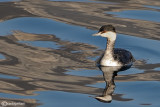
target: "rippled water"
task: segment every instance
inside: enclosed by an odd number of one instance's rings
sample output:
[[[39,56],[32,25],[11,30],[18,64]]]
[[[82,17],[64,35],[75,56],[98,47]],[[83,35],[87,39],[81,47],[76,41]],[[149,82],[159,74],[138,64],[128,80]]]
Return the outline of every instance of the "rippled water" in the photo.
[[[147,5],[143,7],[146,7],[156,9],[160,9],[160,7],[159,6],[155,6]]]
[[[160,12],[147,10],[124,10],[126,11],[116,12],[107,12],[110,14],[116,15],[117,17],[126,18],[134,19],[143,20],[156,22],[160,22],[159,20],[160,14]],[[152,8],[154,8],[153,6]]]
[[[4,78],[11,79],[18,79],[18,77],[8,75],[0,74],[0,78]]]
[[[0,2],[10,2],[17,1],[21,1],[19,0],[0,0]]]
[[[4,101],[8,102],[23,102],[25,107],[72,107],[76,106],[80,107],[84,106],[91,107],[96,107],[98,106],[103,107],[110,106],[115,107],[119,106],[126,107],[142,107],[144,106],[159,107],[159,100],[160,96],[159,92],[160,86],[160,77],[159,73],[160,69],[160,49],[159,51],[160,41],[156,40],[151,37],[148,39],[129,34],[124,34],[118,31],[122,30],[117,26],[118,35],[115,46],[117,48],[123,48],[131,51],[136,60],[135,64],[130,68],[124,71],[119,72],[119,68],[98,68],[95,64],[96,59],[102,54],[106,44],[106,39],[101,37],[93,37],[92,34],[97,32],[98,28],[96,27],[88,27],[89,23],[85,25],[79,22],[80,25],[62,20],[66,16],[64,15],[61,20],[60,16],[55,17],[47,16],[38,16],[36,12],[30,10],[31,14],[23,12],[28,7],[22,7],[27,4],[19,4],[14,7],[17,9],[22,9],[22,14],[12,17],[9,12],[8,15],[1,15],[0,28],[0,73],[0,81],[1,85],[0,92],[0,107]],[[114,16],[107,16],[107,17],[123,19],[133,19],[133,23],[135,19],[139,21],[147,20],[148,27],[151,23],[149,22],[157,23],[152,29],[159,27],[159,11],[154,10],[126,10],[115,12],[111,10],[103,13],[111,14]],[[96,100],[100,96],[106,96],[112,97],[112,101],[104,102]],[[158,9],[158,6],[145,5],[143,7],[147,8]],[[40,1],[46,3],[46,6],[54,2],[54,0],[46,1]],[[64,0],[60,2],[55,2],[58,10],[59,3],[63,3]],[[42,14],[46,15],[50,11],[46,9]],[[28,1],[22,1],[18,3],[31,3]],[[31,4],[28,6],[39,7],[38,5]],[[84,4],[79,4],[84,6],[89,1],[85,1]],[[98,6],[98,1],[93,5]],[[147,28],[143,27],[140,31]],[[57,14],[49,14],[53,16]],[[127,31],[129,29],[123,28]],[[112,4],[106,4],[107,6]],[[70,15],[70,20],[72,19]]]
[[[93,3],[101,3],[112,4],[116,4],[112,2],[103,1],[99,1],[89,0],[48,0],[51,1],[59,1],[72,2],[80,2]]]
[[[5,59],[5,56],[1,54],[0,55],[0,59]]]
[[[51,41],[19,41],[17,42],[21,43],[32,46],[37,47],[51,48],[55,49],[59,49],[60,48],[56,45],[57,44]]]

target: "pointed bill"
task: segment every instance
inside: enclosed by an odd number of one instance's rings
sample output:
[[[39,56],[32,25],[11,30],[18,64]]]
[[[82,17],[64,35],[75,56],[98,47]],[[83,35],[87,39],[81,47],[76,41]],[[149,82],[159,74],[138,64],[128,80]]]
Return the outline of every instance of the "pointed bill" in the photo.
[[[97,33],[96,33],[91,36],[100,36],[101,34],[101,32]]]

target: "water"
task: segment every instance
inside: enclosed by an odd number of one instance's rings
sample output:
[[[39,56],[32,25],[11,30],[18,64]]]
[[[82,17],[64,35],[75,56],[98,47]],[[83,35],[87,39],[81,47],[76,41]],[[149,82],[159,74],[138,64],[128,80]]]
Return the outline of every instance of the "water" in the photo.
[[[8,75],[0,74],[0,78],[11,79],[20,79],[17,77]]]
[[[116,12],[107,12],[108,14],[112,14],[117,16],[118,17],[124,18],[135,19],[143,20],[156,22],[160,22],[159,20],[160,14],[160,12],[156,11],[144,10],[124,10],[126,11]]]
[[[87,70],[83,69],[85,70],[81,69],[83,70],[67,70],[70,71],[65,73],[69,75],[83,76],[91,77],[94,76],[102,75],[102,73],[97,70]]]
[[[21,1],[19,0],[0,0],[0,2],[10,2],[17,1]]]
[[[90,43],[94,42],[95,39],[91,36],[94,32],[94,31],[87,29],[86,29],[83,27],[69,25],[64,23],[60,23],[50,19],[45,18],[31,17],[24,17],[20,18],[16,18],[2,22],[0,22],[0,28],[1,30],[0,35],[4,35],[12,34],[12,32],[17,30],[20,31],[29,33],[40,34],[50,34],[55,35],[62,39],[63,40],[68,40],[73,42],[77,42]],[[87,36],[90,41],[84,39],[83,41],[82,39]],[[70,32],[71,31],[73,32]]]
[[[104,1],[99,1],[87,0],[48,0],[51,1],[57,1],[70,2],[80,2],[93,3],[101,3],[112,4],[116,4],[116,3]]]
[[[159,95],[157,95],[158,91],[158,90],[155,89],[158,88],[159,88],[159,82],[153,81],[147,81],[145,82],[139,81],[135,82],[117,82],[116,85],[117,87],[114,93],[120,93],[124,96],[121,96],[125,99],[130,99],[132,100],[128,101],[122,103],[121,102],[122,106],[126,106],[130,104],[131,104],[132,107],[139,106],[137,107],[141,107],[141,106],[146,104],[147,105],[153,106],[154,107],[158,107],[159,105],[159,101],[158,103],[159,97]],[[97,83],[99,84],[89,85],[93,87],[95,87],[99,86],[97,87],[101,88],[105,87],[105,85],[101,83]],[[114,103],[113,106],[117,106],[116,103],[117,102],[119,101],[114,101],[115,105]],[[154,91],[154,93],[149,91],[152,91],[150,90]],[[145,87],[145,91],[144,89]]]
[[[0,54],[0,58],[1,60],[5,59],[5,56],[2,54]]]
[[[143,7],[146,7],[156,9],[160,9],[160,7],[159,6],[155,6],[147,5]]]
[[[98,26],[96,23],[92,22],[93,27],[90,26],[90,20],[94,20],[101,21],[94,17],[84,24],[83,19],[78,22],[80,24],[74,24],[77,22],[70,17],[65,20],[65,14],[63,17],[56,15],[61,12],[49,14],[50,10],[44,9],[52,4],[52,7],[57,6],[57,7],[62,6],[61,2],[47,1],[40,0],[33,5],[30,1],[18,1],[19,4],[6,5],[9,6],[13,6],[15,10],[20,9],[27,12],[17,13],[14,17],[6,12],[6,15],[1,14],[0,29],[0,51],[4,54],[0,54],[0,84],[1,82],[0,94],[1,98],[0,103],[0,107],[4,101],[7,102],[11,101],[16,103],[21,102],[27,107],[35,106],[36,107],[62,107],[66,106],[69,107],[79,106],[96,107],[98,106],[103,107],[110,106],[115,107],[119,106],[128,107],[143,107],[147,106],[156,107],[160,105],[159,100],[160,96],[159,92],[160,80],[160,63],[159,59],[160,51],[159,49],[160,43],[159,39],[155,39],[150,36],[150,39],[142,38],[141,34],[135,38],[135,35],[128,34],[118,33],[115,48],[123,48],[129,50],[133,55],[137,61],[132,67],[124,71],[116,72],[116,68],[101,68],[101,70],[95,66],[95,60],[102,54],[106,44],[106,38],[90,36],[98,31],[98,27],[103,21]],[[159,12],[148,9],[158,9],[158,7],[147,4],[143,7],[147,6],[148,10],[141,10],[140,6],[138,10],[127,10],[116,12],[111,11],[106,13],[112,14],[117,16],[106,16],[113,19],[119,17],[119,20],[123,21],[131,18],[140,21],[147,20],[147,22],[142,22],[147,25],[155,32],[158,34],[156,28],[159,28]],[[112,97],[112,101],[108,103],[101,102],[95,99],[98,96],[104,95],[103,91],[108,90],[106,94]],[[74,5],[67,2],[62,5],[69,10],[73,10]],[[81,11],[88,5],[94,5],[92,4],[85,4],[89,2],[87,0],[82,4],[78,2]],[[86,13],[89,17],[91,11],[96,8],[91,6],[91,10],[87,10],[82,15]],[[121,6],[118,4],[100,4],[113,7],[116,5]],[[107,89],[106,82],[112,81],[110,84],[110,88]],[[35,4],[40,2],[46,5],[45,8],[41,5]],[[31,11],[27,11],[28,6],[33,6]],[[44,10],[44,12],[38,12],[39,6],[42,6],[40,10]],[[98,2],[93,2],[98,9]],[[149,30],[144,26],[140,31],[144,29],[147,31]],[[128,33],[134,29],[126,29]],[[75,10],[78,16],[79,10]],[[37,12],[33,12],[36,7]],[[129,20],[134,24],[134,20]],[[150,23],[154,21],[154,26]],[[122,30],[117,27],[117,31]],[[123,23],[116,22],[120,25]],[[96,16],[98,10],[95,13]],[[27,13],[28,12],[33,13],[31,14]],[[40,15],[37,13],[43,13]],[[70,7],[66,6],[70,5]]]
[[[55,49],[59,49],[59,46],[55,45],[57,44],[51,41],[19,41],[17,42],[21,43],[32,46],[38,47],[51,48]]]
[[[90,2],[90,0],[49,0],[52,1],[66,1],[79,2]]]

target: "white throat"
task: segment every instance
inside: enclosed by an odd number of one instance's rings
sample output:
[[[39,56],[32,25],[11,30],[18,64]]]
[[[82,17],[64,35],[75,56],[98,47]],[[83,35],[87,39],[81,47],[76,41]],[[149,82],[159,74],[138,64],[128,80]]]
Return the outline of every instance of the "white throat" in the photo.
[[[109,31],[107,32],[102,34],[101,36],[106,37],[111,41],[115,41],[116,39],[116,33],[111,31]]]

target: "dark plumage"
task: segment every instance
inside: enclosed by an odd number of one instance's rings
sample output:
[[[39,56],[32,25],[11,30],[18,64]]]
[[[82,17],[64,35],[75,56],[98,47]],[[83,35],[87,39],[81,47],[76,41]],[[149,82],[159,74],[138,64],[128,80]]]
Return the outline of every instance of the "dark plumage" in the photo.
[[[119,62],[121,62],[122,66],[123,65],[133,64],[131,63],[135,61],[135,60],[131,53],[132,52],[126,51],[128,50],[118,48],[114,48],[114,56],[113,54],[114,60],[115,60]]]
[[[109,31],[116,32],[115,27],[111,25],[103,25],[99,30],[99,32],[104,32]]]

